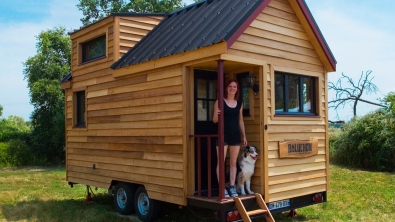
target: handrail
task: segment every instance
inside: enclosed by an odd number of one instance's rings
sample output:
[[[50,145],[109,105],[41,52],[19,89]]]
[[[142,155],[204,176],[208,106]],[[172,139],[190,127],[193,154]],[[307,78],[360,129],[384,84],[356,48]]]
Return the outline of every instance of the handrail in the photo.
[[[198,196],[201,197],[201,187],[202,183],[201,174],[201,139],[203,138],[207,138],[207,163],[208,191],[208,198],[212,198],[211,173],[211,138],[214,138],[219,136],[215,134],[212,135],[190,135],[190,137],[193,137],[197,139],[197,151],[198,165],[197,169],[198,181]]]

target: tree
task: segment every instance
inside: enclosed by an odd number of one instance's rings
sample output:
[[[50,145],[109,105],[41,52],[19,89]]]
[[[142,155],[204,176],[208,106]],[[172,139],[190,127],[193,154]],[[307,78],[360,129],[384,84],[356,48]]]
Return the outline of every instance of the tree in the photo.
[[[63,27],[57,27],[51,30],[43,31],[37,36],[37,53],[34,57],[29,57],[24,64],[24,76],[28,83],[31,104],[35,107],[31,115],[32,135],[32,146],[42,158],[49,162],[53,161],[53,158],[62,158],[64,141],[64,96],[59,83],[62,77],[70,71],[71,45],[70,39]]]
[[[80,11],[82,11],[84,16],[81,20],[84,26],[88,25],[105,17],[109,15],[114,12],[127,12],[150,13],[159,13],[170,12],[175,10],[186,5],[180,0],[80,0],[78,5],[76,5]]]
[[[0,118],[2,116],[3,110],[3,106],[0,105]]]
[[[355,83],[351,78],[347,76],[342,73],[342,77],[336,83],[330,82],[328,84],[328,89],[336,91],[336,98],[328,103],[329,108],[334,108],[336,111],[340,106],[344,107],[345,104],[349,103],[353,103],[353,110],[354,118],[356,115],[358,101],[363,102],[374,105],[382,107],[387,107],[379,103],[372,102],[361,98],[364,93],[369,94],[376,93],[378,90],[377,86],[372,82],[374,77],[370,77],[372,71],[369,71],[362,73],[357,83]],[[342,86],[342,80],[345,79],[348,84],[347,88]]]

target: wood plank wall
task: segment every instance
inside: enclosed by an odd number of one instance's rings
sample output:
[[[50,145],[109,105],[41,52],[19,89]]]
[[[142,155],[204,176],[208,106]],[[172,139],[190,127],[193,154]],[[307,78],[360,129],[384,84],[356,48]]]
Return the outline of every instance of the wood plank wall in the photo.
[[[120,36],[119,47],[119,58],[123,56],[126,53],[138,42],[163,19],[163,17],[157,16],[137,17],[133,17],[125,16],[120,18],[119,25]]]
[[[264,100],[268,107],[266,111],[268,124],[267,137],[261,138],[267,141],[268,146],[265,150],[268,156],[268,162],[263,165],[268,167],[267,176],[263,174],[265,170],[258,170],[267,180],[262,184],[267,190],[265,200],[269,202],[290,198],[326,190],[327,180],[327,172],[326,157],[327,153],[326,140],[327,121],[326,112],[326,81],[324,67],[311,43],[309,38],[294,12],[288,0],[272,0],[269,4],[251,25],[247,29],[227,52],[234,55],[266,61],[269,65],[264,69],[267,81],[260,90],[267,90],[268,98]],[[313,76],[317,77],[319,118],[287,117],[274,117],[274,82],[274,70]],[[278,159],[278,141],[297,139],[301,140],[318,139],[319,143],[319,152],[316,156],[300,159]],[[248,133],[255,128],[248,123],[246,127]]]
[[[112,180],[116,180],[140,184],[144,184],[151,198],[178,204],[184,204],[183,157],[183,140],[182,71],[181,67],[174,67],[154,72],[145,73],[121,79],[114,79],[110,67],[115,61],[114,56],[115,52],[124,50],[132,45],[114,45],[117,28],[112,20],[107,23],[96,26],[90,26],[88,30],[81,30],[87,34],[79,35],[73,39],[72,60],[72,88],[66,91],[66,138],[67,150],[66,154],[67,170],[67,181],[109,189]],[[92,37],[93,33],[107,33],[108,39],[106,58],[81,65],[78,61],[78,44],[85,39]],[[86,128],[73,128],[73,91],[86,90]],[[146,21],[152,21],[151,17],[147,18],[139,17],[135,19],[144,19],[140,23],[126,18],[121,20],[123,28],[137,29]],[[121,39],[125,39],[125,35],[121,33]]]

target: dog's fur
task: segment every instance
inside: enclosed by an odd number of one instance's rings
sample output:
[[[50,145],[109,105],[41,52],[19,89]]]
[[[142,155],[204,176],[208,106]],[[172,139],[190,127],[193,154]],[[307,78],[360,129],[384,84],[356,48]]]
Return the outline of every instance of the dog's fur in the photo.
[[[254,192],[250,190],[251,178],[254,172],[255,165],[258,155],[257,150],[255,146],[246,146],[244,150],[243,155],[239,157],[237,166],[236,189],[241,195],[246,195],[246,190],[248,194],[254,194]]]

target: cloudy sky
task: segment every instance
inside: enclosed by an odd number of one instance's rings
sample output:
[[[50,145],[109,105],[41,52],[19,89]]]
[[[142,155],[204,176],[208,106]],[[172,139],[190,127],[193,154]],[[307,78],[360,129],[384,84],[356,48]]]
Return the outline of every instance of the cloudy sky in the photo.
[[[377,94],[364,96],[368,100],[374,101],[378,98],[383,98],[389,91],[395,91],[393,72],[393,66],[395,62],[395,12],[395,1],[389,0],[372,1],[368,0],[305,0],[331,49],[337,61],[337,72],[329,73],[329,81],[336,82],[342,73],[357,80],[363,71],[372,70],[373,80],[380,90]],[[18,0],[0,0],[0,25],[1,29],[0,42],[0,104],[4,107],[3,116],[16,115],[28,120],[33,109],[31,105],[26,82],[23,78],[23,62],[36,53],[36,37],[41,31],[51,29],[56,26],[64,26],[68,30],[78,29],[81,25],[82,13],[75,7],[79,0],[36,0],[32,1]],[[329,111],[329,119],[334,120],[338,119],[347,120],[352,117],[352,106],[347,106],[337,113],[332,110]],[[376,109],[374,105],[360,104],[357,111],[359,116]],[[335,95],[330,95],[330,100]],[[185,2],[192,3],[191,0]]]

